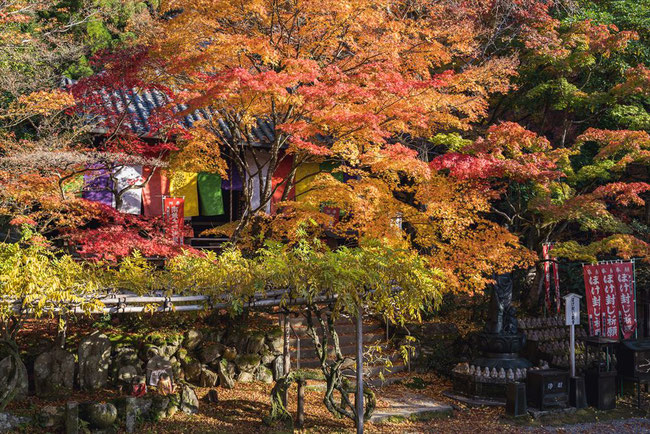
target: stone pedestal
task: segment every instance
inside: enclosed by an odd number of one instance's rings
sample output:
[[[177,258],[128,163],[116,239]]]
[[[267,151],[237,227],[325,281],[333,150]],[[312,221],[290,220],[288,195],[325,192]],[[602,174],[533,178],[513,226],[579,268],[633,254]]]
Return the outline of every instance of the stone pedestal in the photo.
[[[518,333],[509,335],[505,334],[484,332],[479,335],[480,349],[484,355],[472,361],[471,364],[478,367],[500,370],[501,369],[508,370],[527,369],[533,365],[526,359],[519,357],[519,353],[523,348],[525,344],[525,337],[522,333]]]

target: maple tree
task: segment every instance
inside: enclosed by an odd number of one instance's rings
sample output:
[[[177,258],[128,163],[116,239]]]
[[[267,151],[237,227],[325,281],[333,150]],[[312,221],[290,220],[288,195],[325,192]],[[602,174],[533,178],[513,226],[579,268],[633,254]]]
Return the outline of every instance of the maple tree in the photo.
[[[187,104],[187,113],[200,108],[215,113],[211,119],[193,127],[212,133],[213,144],[245,179],[244,197],[250,199],[255,188],[260,192],[260,200],[245,209],[233,238],[246,227],[255,213],[265,208],[275,194],[280,201],[291,197],[298,167],[301,163],[328,160],[353,166],[358,158],[391,148],[391,137],[404,141],[450,127],[466,129],[486,113],[486,97],[492,93],[507,90],[515,64],[511,58],[496,58],[472,64],[477,55],[478,35],[470,16],[448,4],[425,1],[407,3],[388,1],[329,2],[325,5],[308,2],[285,2],[253,1],[243,5],[232,1],[196,2],[190,0],[165,2],[161,10],[171,15],[150,37],[151,55],[165,65],[167,83],[177,90],[177,101]],[[264,144],[252,129],[270,127],[272,131]],[[285,176],[275,175],[281,165],[288,165]]]
[[[261,238],[300,242],[317,239],[329,232],[347,240],[361,250],[324,249],[324,258],[358,254],[378,242],[382,246],[366,261],[328,272],[326,286],[310,273],[312,251],[288,250],[284,259],[270,263],[262,281],[272,287],[289,287],[293,291],[326,289],[338,297],[327,322],[342,309],[355,313],[359,303],[373,302],[384,308],[392,321],[415,319],[429,304],[423,286],[409,296],[409,281],[395,297],[414,302],[398,317],[392,318],[394,298],[386,292],[398,276],[373,275],[373,264],[394,249],[405,252],[410,267],[435,270],[447,291],[481,291],[494,274],[530,262],[530,254],[518,245],[518,239],[485,217],[489,202],[461,182],[436,174],[411,147],[421,139],[449,129],[467,130],[487,115],[488,99],[494,93],[508,91],[517,62],[511,57],[483,56],[481,46],[484,28],[477,26],[471,12],[448,3],[428,1],[333,1],[322,4],[307,1],[287,2],[256,1],[250,2],[184,0],[163,3],[162,12],[174,17],[163,22],[147,40],[154,66],[148,73],[160,77],[174,93],[174,101],[187,105],[183,115],[199,110],[212,116],[193,125],[227,163],[241,174],[245,209],[239,223],[215,230],[226,233],[254,256],[265,254],[254,248]],[[331,412],[354,418],[351,402],[335,403],[331,394],[336,388],[345,397],[349,391],[340,379],[341,359],[330,365],[323,355],[323,371],[331,384],[325,402]],[[310,186],[298,196],[301,165],[331,163],[334,171],[321,170],[308,174]],[[269,219],[258,215],[272,200],[277,213]],[[338,210],[337,224],[322,206]],[[247,286],[246,273],[237,273],[238,285]],[[187,276],[205,276],[204,272],[186,272]],[[316,332],[312,335],[316,348],[320,348]],[[251,201],[256,189],[260,200]],[[375,292],[365,295],[370,286]],[[350,276],[340,275],[346,269]]]
[[[138,63],[125,60],[124,54],[106,55],[101,50],[132,44],[141,26],[158,13],[154,8],[138,2],[69,2],[13,1],[0,4],[0,140],[0,209],[10,223],[29,223],[33,229],[51,239],[69,240],[74,232],[76,242],[83,244],[87,241],[97,242],[92,231],[83,237],[84,229],[102,221],[101,212],[92,204],[79,198],[83,184],[79,179],[98,173],[93,170],[100,166],[111,178],[112,193],[118,207],[128,190],[142,186],[147,180],[124,187],[115,182],[114,174],[127,165],[146,165],[156,168],[167,166],[159,159],[163,152],[164,140],[157,147],[148,146],[134,130],[125,135],[126,116],[108,112],[103,105],[98,103],[103,84],[97,75],[70,88],[60,88],[63,74],[76,78],[90,75],[119,57],[124,68],[135,68]],[[118,246],[118,241],[150,243],[157,235],[142,237],[143,231],[131,230],[119,235],[116,224],[113,228],[113,246]],[[128,75],[120,77],[121,73],[99,75],[117,86],[133,86]],[[149,233],[153,226],[143,220],[140,228]],[[97,131],[102,128],[107,135],[98,144]],[[88,60],[95,53],[99,63],[91,64]],[[151,126],[160,125],[152,118]]]
[[[470,183],[473,189],[490,197],[490,211],[495,219],[519,237],[525,246],[541,255],[541,243],[558,241],[552,252],[555,256],[578,260],[596,261],[598,257],[609,254],[614,250],[621,257],[647,258],[650,251],[644,233],[634,222],[634,209],[646,205],[641,195],[650,189],[650,183],[631,181],[626,170],[630,165],[647,163],[648,134],[641,131],[615,131],[590,129],[581,134],[572,148],[554,148],[548,140],[514,123],[505,122],[488,128],[487,136],[433,159],[431,166],[451,177]],[[537,285],[530,293],[532,305],[536,305],[541,286]],[[580,232],[588,232],[589,238],[579,236]]]

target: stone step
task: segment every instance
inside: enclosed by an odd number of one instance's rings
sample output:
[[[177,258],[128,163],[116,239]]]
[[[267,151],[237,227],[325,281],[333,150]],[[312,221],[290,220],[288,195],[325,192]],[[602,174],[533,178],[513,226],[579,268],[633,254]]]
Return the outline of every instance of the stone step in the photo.
[[[396,419],[413,420],[424,419],[435,417],[435,415],[451,415],[454,409],[449,405],[441,402],[435,401],[430,398],[423,395],[411,394],[403,394],[402,396],[388,397],[382,397],[382,400],[389,405],[385,408],[380,408],[376,409],[369,422],[376,423],[381,423],[388,420],[393,421]]]

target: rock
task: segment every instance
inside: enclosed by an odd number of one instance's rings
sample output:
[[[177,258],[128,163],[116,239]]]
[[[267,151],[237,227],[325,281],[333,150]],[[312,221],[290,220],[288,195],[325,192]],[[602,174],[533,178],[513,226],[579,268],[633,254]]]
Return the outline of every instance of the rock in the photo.
[[[54,348],[51,350],[41,354],[34,360],[34,380],[36,395],[43,396],[54,395],[67,392],[72,390],[74,383],[75,361],[74,355],[60,348]]]
[[[171,360],[172,366],[172,370],[173,374],[172,378],[174,378],[177,382],[185,379],[185,375],[181,363],[173,358],[172,362]]]
[[[118,372],[116,378],[120,383],[128,385],[132,384],[134,378],[139,375],[136,367],[131,365],[127,365],[121,367]]]
[[[79,408],[77,402],[67,402],[65,408],[65,434],[78,434],[79,430]]]
[[[230,389],[234,388],[235,384],[233,377],[234,373],[229,368],[229,363],[224,359],[222,359],[218,366],[219,386]]]
[[[113,358],[113,365],[121,365],[125,364],[132,365],[138,365],[140,362],[136,348],[122,346],[116,349]]]
[[[276,356],[272,353],[268,351],[267,351],[263,353],[261,359],[261,364],[264,365],[271,365]]]
[[[237,381],[243,383],[251,383],[255,380],[254,374],[250,372],[243,371],[237,376]]]
[[[0,412],[0,432],[3,432],[13,430],[27,424],[31,421],[29,418],[16,416],[10,413]]]
[[[273,374],[271,370],[265,366],[261,365],[256,369],[255,379],[258,381],[269,384],[273,382]]]
[[[186,380],[193,383],[198,383],[200,379],[202,368],[202,364],[197,360],[187,356],[186,358],[181,360],[185,377]]]
[[[473,365],[471,365],[470,368],[469,373],[470,375],[474,375],[476,371],[476,367]]]
[[[15,393],[14,399],[23,399],[27,397],[29,388],[28,373],[25,364],[19,359],[17,359],[17,372],[14,368],[14,358],[11,356],[7,356],[0,361],[0,389],[4,394],[10,388],[14,389]]]
[[[166,358],[171,358],[176,354],[180,347],[180,344],[172,343],[167,343],[167,344],[160,346],[159,355],[160,355]]]
[[[81,341],[78,352],[79,368],[79,385],[81,389],[88,390],[95,390],[106,386],[108,378],[108,372],[110,363],[111,351],[111,341],[104,335],[97,331]]]
[[[201,343],[203,339],[203,334],[200,330],[191,329],[186,332],[184,336],[183,343],[183,347],[189,350],[195,350]]]
[[[281,329],[277,328],[267,334],[266,339],[266,343],[268,348],[274,355],[278,355],[283,353],[283,338]]]
[[[147,385],[156,386],[158,381],[159,376],[162,371],[166,372],[170,377],[174,381],[172,366],[170,360],[161,356],[154,356],[147,362],[146,369],[146,379]]]
[[[64,419],[64,411],[62,407],[49,405],[41,408],[37,416],[37,419],[40,426],[44,428],[51,428],[58,427],[63,425]]]
[[[207,343],[202,346],[199,354],[199,358],[203,363],[207,364],[211,363],[217,359],[222,355],[224,348],[223,344],[217,343]]]
[[[188,414],[194,414],[198,412],[199,404],[198,399],[194,390],[187,385],[183,385],[181,392],[180,401],[180,409],[184,412]]]
[[[134,407],[135,413],[140,417],[145,417],[149,415],[152,405],[152,400],[149,398],[135,398]]]
[[[137,352],[134,348],[128,347],[121,347],[116,349],[111,366],[111,377],[116,381],[120,381],[119,374],[122,369],[129,366],[128,370],[135,369],[137,375],[142,375],[142,362],[139,357]]]
[[[145,362],[149,360],[153,357],[161,355],[161,351],[160,347],[154,344],[146,343],[141,346],[139,357],[140,356],[141,360],[145,361]]]
[[[212,371],[204,367],[201,372],[200,381],[200,387],[214,387],[219,380],[219,375],[215,372]]]
[[[259,356],[252,354],[245,355],[240,355],[235,359],[235,363],[237,367],[240,371],[251,372],[251,373],[260,365],[261,359]]]
[[[118,413],[118,418],[126,420],[128,425],[128,420],[131,416],[134,420],[147,418],[151,410],[152,404],[152,398],[141,398],[130,396],[123,396],[113,401],[113,402],[117,409]]]
[[[218,403],[219,399],[218,398],[218,391],[215,389],[211,389],[206,396],[208,402],[213,403]]]
[[[112,403],[94,403],[88,406],[86,416],[92,428],[105,429],[110,427],[115,423],[118,414],[117,409]]]
[[[135,429],[138,415],[136,409],[136,402],[137,398],[133,397],[127,397],[125,400],[125,408],[124,415],[126,432],[131,433],[135,432]]]
[[[163,418],[167,416],[167,410],[169,406],[170,402],[170,398],[167,396],[155,395],[152,400],[151,411],[150,417],[154,420],[158,420]]]
[[[272,372],[274,381],[276,381],[280,378],[284,376],[284,359],[282,355],[280,355],[276,357],[272,363]]]
[[[230,362],[234,361],[236,358],[238,353],[236,348],[231,346],[226,346],[228,347],[225,347],[222,354],[223,358]]]
[[[259,354],[265,346],[265,335],[260,332],[250,334],[247,341],[246,352],[250,354]]]
[[[246,348],[247,341],[247,337],[245,333],[240,330],[231,330],[228,334],[226,339],[224,343],[228,346],[232,346],[236,348],[239,353],[245,352]]]

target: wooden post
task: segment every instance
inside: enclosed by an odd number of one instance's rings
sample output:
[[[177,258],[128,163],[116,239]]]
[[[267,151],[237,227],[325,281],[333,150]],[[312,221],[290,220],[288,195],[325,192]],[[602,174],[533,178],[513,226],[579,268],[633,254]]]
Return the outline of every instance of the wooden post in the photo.
[[[363,385],[363,351],[362,308],[360,304],[357,311],[356,328],[356,342],[357,346],[356,363],[357,367],[356,378],[357,383],[356,388],[355,406],[356,408],[356,430],[357,434],[363,434],[364,428],[364,408]]]
[[[303,378],[298,378],[297,385],[297,417],[296,426],[298,429],[302,429],[304,425],[304,387],[307,381]]]
[[[290,353],[289,349],[290,339],[289,316],[288,314],[284,314],[283,317],[283,375],[286,376],[290,373]],[[288,396],[289,392],[288,387],[282,397],[283,404],[285,408],[287,408],[288,402]]]

